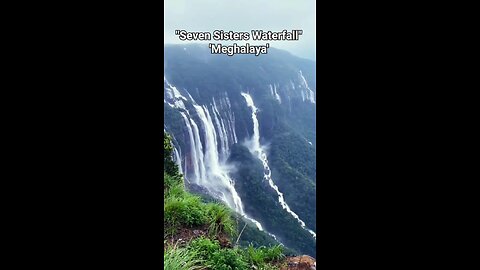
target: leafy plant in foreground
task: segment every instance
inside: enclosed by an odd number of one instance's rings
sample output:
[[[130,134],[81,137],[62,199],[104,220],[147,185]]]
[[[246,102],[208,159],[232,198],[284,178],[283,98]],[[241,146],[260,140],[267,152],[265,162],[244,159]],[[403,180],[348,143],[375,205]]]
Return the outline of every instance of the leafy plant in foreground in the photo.
[[[253,244],[248,246],[248,247],[244,249],[246,259],[250,264],[258,267],[265,266],[267,263],[279,261],[281,259],[285,256],[283,253],[283,247],[280,245],[273,246],[268,248],[263,246],[259,248],[254,248]]]
[[[172,176],[181,176],[179,172],[177,164],[173,161],[172,157],[173,151],[172,139],[170,135],[169,134],[164,132],[164,167],[165,167],[164,171],[168,174]]]
[[[174,246],[172,247],[168,247],[164,252],[164,269],[173,270],[190,270],[205,269],[205,267],[199,265],[204,261],[197,259],[197,255],[195,251],[184,248],[179,248]]]
[[[185,193],[185,195],[180,197],[171,196],[166,198],[164,204],[164,222],[167,227],[172,226],[178,227],[176,226],[184,225],[190,227],[199,225],[203,225],[206,221],[205,209],[204,205],[201,201],[200,197]]]
[[[194,250],[199,257],[204,260],[210,260],[214,253],[220,250],[220,246],[218,242],[218,241],[202,237],[200,237],[191,241],[188,248]]]
[[[213,254],[211,259],[209,261],[210,266],[211,264],[211,269],[220,270],[237,270],[250,269],[247,263],[241,253],[238,249],[222,249],[217,251]]]
[[[214,203],[210,203],[206,204],[206,208],[207,216],[209,227],[209,233],[212,237],[212,235],[217,235],[224,232],[231,236],[236,233],[235,223],[232,218],[231,210],[227,206],[219,204]]]

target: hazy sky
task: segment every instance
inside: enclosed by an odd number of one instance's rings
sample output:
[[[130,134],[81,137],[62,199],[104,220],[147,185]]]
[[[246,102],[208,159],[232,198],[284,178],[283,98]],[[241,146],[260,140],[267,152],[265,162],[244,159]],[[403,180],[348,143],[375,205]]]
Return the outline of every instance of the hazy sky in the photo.
[[[287,31],[301,29],[303,33],[298,41],[268,41],[270,47],[274,47],[287,50],[293,54],[301,57],[315,60],[316,35],[315,30],[315,0],[164,0],[164,36],[166,44],[180,44],[188,42],[179,40],[174,30],[181,29],[189,31],[207,31],[212,32],[216,30],[250,32],[250,30],[279,31],[286,29]],[[267,41],[258,41],[248,40],[250,44],[264,45]],[[247,42],[242,41],[237,43],[241,45]],[[219,43],[219,41],[212,40],[211,43]]]

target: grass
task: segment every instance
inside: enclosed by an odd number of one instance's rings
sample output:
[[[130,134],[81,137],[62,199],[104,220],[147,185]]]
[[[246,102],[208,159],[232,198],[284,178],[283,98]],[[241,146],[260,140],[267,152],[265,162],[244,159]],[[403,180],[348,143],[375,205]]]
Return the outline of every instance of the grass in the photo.
[[[249,269],[253,266],[264,270],[277,269],[269,263],[275,262],[284,257],[282,246],[265,247],[255,248],[251,245],[246,248],[221,248],[217,240],[211,240],[223,233],[232,236],[237,234],[232,211],[225,205],[217,203],[206,203],[202,202],[201,197],[186,192],[184,188],[183,181],[179,181],[174,177],[166,175],[165,179],[164,208],[164,212],[165,236],[174,235],[179,227],[191,227],[204,225],[208,225],[208,238],[201,237],[193,240],[184,247],[168,247],[164,253],[164,269],[174,270],[213,269],[220,270],[245,269]]]
[[[189,194],[184,192],[183,196],[170,196],[165,199],[164,206],[164,223],[168,226],[166,227],[175,226],[175,227],[182,226],[191,227],[205,224],[207,220],[206,210],[204,205],[201,201],[200,197]]]
[[[202,266],[203,261],[197,258],[198,256],[195,251],[185,248],[179,248],[175,246],[169,246],[164,252],[164,269],[173,270],[195,270],[206,269],[205,266]]]
[[[222,270],[231,270],[235,269],[238,270],[249,269],[248,264],[242,255],[242,251],[236,248],[232,249],[221,249],[213,253],[209,262],[211,269]]]
[[[284,258],[283,251],[283,247],[279,245],[270,247],[266,247],[254,248],[252,244],[247,248],[226,248],[222,249],[217,241],[207,238],[201,237],[191,241],[188,245],[188,249],[197,254],[196,258],[205,262],[205,266],[209,267],[209,269],[251,269],[252,265],[259,269],[278,269],[271,265],[277,262]]]
[[[185,191],[183,181],[174,176],[164,173],[164,222],[168,236],[174,234],[179,226],[190,227],[208,225],[208,232],[211,237],[224,233],[232,237],[236,232],[235,224],[232,218],[232,212],[227,206],[216,203],[203,203],[201,197],[189,193]]]
[[[255,248],[251,245],[244,249],[245,257],[247,261],[248,261],[250,265],[254,265],[258,267],[267,267],[268,263],[277,262],[284,258],[285,256],[283,253],[283,247],[279,245],[273,246],[268,248],[266,247]]]
[[[212,237],[212,235],[217,235],[223,232],[228,234],[229,236],[233,236],[236,232],[236,228],[235,224],[233,220],[231,210],[227,206],[219,204],[213,203],[207,203],[206,206],[207,219],[209,226],[209,233]]]
[[[202,260],[208,261],[214,253],[220,250],[220,246],[218,242],[218,241],[202,237],[200,237],[193,240],[189,243],[188,248],[195,251]]]

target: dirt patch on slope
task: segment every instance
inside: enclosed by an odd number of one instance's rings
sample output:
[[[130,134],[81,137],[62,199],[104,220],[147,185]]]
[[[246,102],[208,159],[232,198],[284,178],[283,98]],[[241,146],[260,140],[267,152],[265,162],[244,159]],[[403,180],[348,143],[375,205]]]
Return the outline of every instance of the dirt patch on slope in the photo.
[[[208,237],[208,226],[204,225],[199,227],[189,228],[179,228],[175,234],[164,239],[167,241],[165,246],[170,245],[185,246],[189,242],[194,239],[200,237]],[[231,248],[232,246],[230,239],[226,233],[221,233],[218,235],[216,235],[214,239],[218,240],[219,243],[222,248]]]

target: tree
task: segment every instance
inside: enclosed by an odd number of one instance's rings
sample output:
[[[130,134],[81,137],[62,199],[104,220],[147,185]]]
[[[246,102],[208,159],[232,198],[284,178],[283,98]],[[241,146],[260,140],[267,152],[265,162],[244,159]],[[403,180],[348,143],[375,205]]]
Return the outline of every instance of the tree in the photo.
[[[173,153],[173,148],[171,136],[168,133],[164,132],[164,171],[168,174],[172,176],[176,176],[179,175],[179,170],[177,164],[174,162],[172,157]]]

